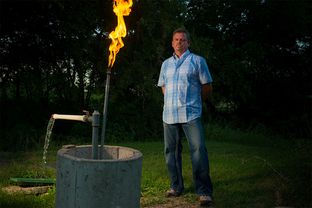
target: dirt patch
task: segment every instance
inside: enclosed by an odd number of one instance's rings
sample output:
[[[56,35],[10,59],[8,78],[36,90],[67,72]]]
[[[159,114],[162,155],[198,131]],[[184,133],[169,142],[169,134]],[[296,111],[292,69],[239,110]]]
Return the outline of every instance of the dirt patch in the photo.
[[[25,194],[32,194],[37,195],[47,193],[51,186],[46,186],[28,187],[12,186],[8,186],[1,189],[3,190],[3,191],[10,194],[20,193]]]
[[[198,201],[195,203],[186,201],[183,197],[177,197],[173,198],[167,198],[165,202],[164,203],[150,206],[146,206],[146,208],[195,208],[208,207],[212,208],[212,206],[200,206]]]

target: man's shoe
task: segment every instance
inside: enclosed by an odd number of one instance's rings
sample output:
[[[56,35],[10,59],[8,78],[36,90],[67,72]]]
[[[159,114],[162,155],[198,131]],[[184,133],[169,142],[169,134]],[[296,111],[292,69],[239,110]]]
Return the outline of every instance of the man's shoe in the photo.
[[[171,189],[166,192],[166,197],[177,197],[181,195],[181,192],[177,192],[177,191],[171,188]]]
[[[199,199],[200,205],[204,206],[211,205],[212,204],[212,200],[211,196],[207,195],[203,195],[199,196]]]

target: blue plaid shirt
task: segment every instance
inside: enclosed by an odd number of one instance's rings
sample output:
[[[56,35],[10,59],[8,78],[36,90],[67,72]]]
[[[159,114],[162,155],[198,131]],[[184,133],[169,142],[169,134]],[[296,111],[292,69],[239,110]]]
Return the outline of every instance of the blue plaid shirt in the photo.
[[[163,121],[168,124],[185,123],[201,116],[202,111],[201,90],[201,85],[211,83],[212,79],[206,61],[203,57],[196,55],[187,50],[179,59],[175,54],[171,57],[165,60],[162,65],[158,82],[158,87],[165,87],[163,114]]]

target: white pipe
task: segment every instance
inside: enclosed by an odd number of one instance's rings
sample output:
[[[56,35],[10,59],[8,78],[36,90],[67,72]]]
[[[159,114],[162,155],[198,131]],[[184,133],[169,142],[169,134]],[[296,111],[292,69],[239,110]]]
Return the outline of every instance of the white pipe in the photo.
[[[53,114],[52,117],[53,119],[57,119],[70,120],[81,121],[85,122],[86,120],[86,115],[71,115],[57,114]]]

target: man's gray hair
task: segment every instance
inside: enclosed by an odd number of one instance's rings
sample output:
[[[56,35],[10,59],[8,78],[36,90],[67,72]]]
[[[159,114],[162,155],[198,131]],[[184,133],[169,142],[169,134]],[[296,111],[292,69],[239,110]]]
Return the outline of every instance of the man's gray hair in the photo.
[[[176,28],[178,29],[174,30],[172,37],[173,36],[177,33],[182,33],[186,34],[186,37],[189,42],[190,40],[190,33],[183,27],[179,27],[181,28]]]

